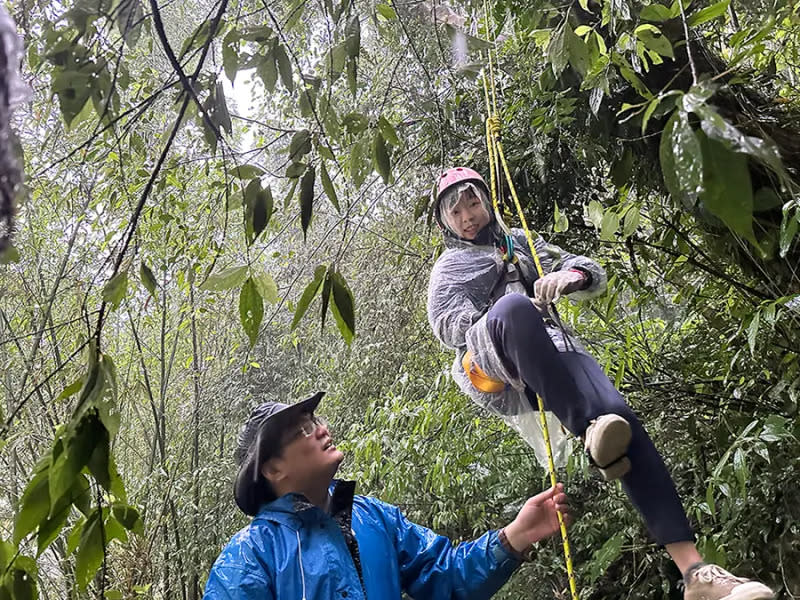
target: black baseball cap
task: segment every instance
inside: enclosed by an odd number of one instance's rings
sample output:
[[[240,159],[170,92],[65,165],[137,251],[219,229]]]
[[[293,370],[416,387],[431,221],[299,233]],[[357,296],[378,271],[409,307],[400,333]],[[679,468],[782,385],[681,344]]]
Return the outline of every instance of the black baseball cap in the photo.
[[[312,414],[326,392],[320,391],[310,397],[293,404],[286,404],[278,402],[265,402],[255,408],[243,426],[239,436],[235,458],[239,467],[234,486],[234,496],[237,506],[246,514],[252,516],[256,515],[261,505],[277,498],[271,486],[260,472],[262,464],[279,449],[280,440],[286,428],[295,422],[302,414]]]

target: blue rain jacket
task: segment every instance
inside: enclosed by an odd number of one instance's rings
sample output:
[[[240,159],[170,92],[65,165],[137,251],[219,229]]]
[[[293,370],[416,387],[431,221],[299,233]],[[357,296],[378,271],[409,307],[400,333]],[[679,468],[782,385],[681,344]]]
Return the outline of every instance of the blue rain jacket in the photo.
[[[353,495],[353,482],[334,482],[335,493],[346,492],[352,500],[351,525],[358,547],[363,583],[338,522],[322,510],[306,502],[302,496],[289,494],[263,506],[248,526],[237,533],[225,547],[213,565],[205,590],[204,600],[399,600],[403,591],[416,600],[487,599],[500,589],[520,563],[501,545],[496,531],[490,531],[476,540],[453,547],[449,539],[408,521],[398,508],[370,497]]]

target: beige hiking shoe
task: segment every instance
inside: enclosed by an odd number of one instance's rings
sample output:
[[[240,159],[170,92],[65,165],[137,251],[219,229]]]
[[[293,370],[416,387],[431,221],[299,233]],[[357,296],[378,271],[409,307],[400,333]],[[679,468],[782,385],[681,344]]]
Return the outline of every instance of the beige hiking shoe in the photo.
[[[684,600],[770,600],[775,597],[771,589],[759,582],[737,577],[717,565],[701,563],[690,568],[684,578]]]
[[[616,414],[601,415],[591,422],[585,433],[585,448],[588,453],[593,464],[597,466],[605,480],[614,480],[622,477],[630,470],[631,465],[626,453],[632,437],[631,427],[627,420]]]

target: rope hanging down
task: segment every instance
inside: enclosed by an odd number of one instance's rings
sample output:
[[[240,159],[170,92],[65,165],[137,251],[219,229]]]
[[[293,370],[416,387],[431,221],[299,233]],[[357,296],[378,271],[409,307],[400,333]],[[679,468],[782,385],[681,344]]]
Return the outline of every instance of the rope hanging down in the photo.
[[[516,192],[500,141],[501,121],[497,114],[496,91],[491,48],[488,53],[489,78],[483,71],[483,85],[487,111],[486,128],[486,139],[489,163],[491,196],[496,219],[502,223],[499,202],[499,188],[504,176],[516,209],[518,217],[523,227],[530,251],[535,263],[539,277],[543,277],[544,273],[539,257],[534,245],[533,238]],[[565,520],[561,512],[557,512],[563,545],[567,573],[572,600],[579,600]],[[556,471],[545,412],[544,401],[538,393],[537,399],[542,432],[547,452],[549,473],[552,487],[557,485]],[[488,35],[488,12],[484,1],[486,29]]]

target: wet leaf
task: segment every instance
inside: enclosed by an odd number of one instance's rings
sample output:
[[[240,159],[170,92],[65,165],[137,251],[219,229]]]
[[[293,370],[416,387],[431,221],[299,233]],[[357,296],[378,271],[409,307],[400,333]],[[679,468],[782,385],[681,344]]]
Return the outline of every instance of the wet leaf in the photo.
[[[733,231],[749,241],[760,250],[758,242],[753,231],[753,202],[752,185],[746,156],[740,153],[732,152],[723,143],[702,135],[703,171],[703,185],[705,190],[700,197],[708,211],[719,218]]]
[[[254,346],[258,335],[260,325],[263,318],[263,301],[256,284],[252,278],[248,278],[245,282],[240,293],[239,302],[239,313],[242,326],[250,341],[250,347]]]
[[[294,91],[294,82],[292,76],[291,62],[285,48],[282,44],[278,44],[275,48],[275,57],[281,81],[284,86],[290,93]]]
[[[157,295],[156,291],[158,287],[158,284],[152,271],[143,260],[140,265],[140,278],[143,284],[153,297],[153,298],[157,300]]]
[[[730,0],[722,0],[695,13],[688,18],[688,23],[689,27],[697,27],[697,26],[712,20],[722,15],[727,11],[730,4]]]
[[[322,185],[326,195],[333,205],[337,212],[340,212],[340,208],[336,191],[328,172],[325,162],[321,160],[320,167],[320,174]]]
[[[294,162],[296,162],[311,151],[311,137],[310,133],[306,128],[295,133],[292,138],[289,147],[289,158]]]
[[[688,112],[677,109],[669,120],[662,134],[659,153],[662,172],[667,189],[676,200],[690,206],[694,204],[697,196],[703,189],[703,154],[700,143],[688,120]]]
[[[331,306],[337,325],[343,338],[349,346],[354,338],[355,330],[355,309],[353,296],[343,276],[338,271],[333,274],[332,282],[333,302]]]
[[[300,187],[299,198],[301,213],[301,227],[303,231],[305,239],[311,220],[315,190],[314,191],[316,173],[313,165],[309,165],[300,182]]]
[[[128,275],[126,270],[119,272],[107,282],[102,291],[102,297],[103,301],[109,304],[111,310],[115,310],[126,296],[128,288]]]
[[[208,277],[204,283],[200,286],[200,290],[219,291],[237,287],[244,281],[247,275],[248,265],[239,265],[241,266],[231,267],[218,272]]]
[[[385,141],[382,135],[379,131],[376,131],[373,137],[373,145],[372,149],[373,153],[373,162],[375,169],[381,176],[385,184],[388,184],[391,176],[391,169],[390,160]]]
[[[318,266],[315,270],[313,279],[304,290],[298,303],[295,312],[291,326],[291,330],[295,329],[307,311],[311,302],[317,294],[322,284],[327,270],[325,266]]]
[[[276,63],[276,53],[274,47],[262,58],[260,63],[256,67],[256,72],[261,79],[266,90],[270,93],[274,92],[278,76],[278,71]]]
[[[331,292],[332,285],[333,271],[331,267],[329,267],[326,273],[322,289],[321,318],[321,328],[324,328]]]

